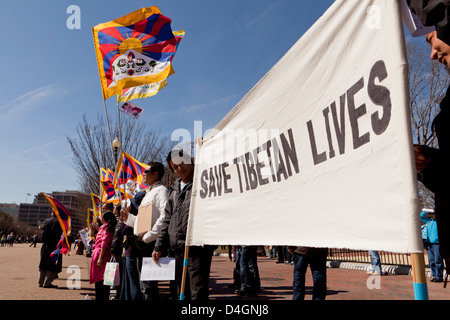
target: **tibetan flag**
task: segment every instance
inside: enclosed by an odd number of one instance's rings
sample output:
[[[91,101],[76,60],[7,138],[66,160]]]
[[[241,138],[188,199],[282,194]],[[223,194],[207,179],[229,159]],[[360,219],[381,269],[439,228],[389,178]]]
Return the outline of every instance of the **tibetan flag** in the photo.
[[[56,264],[58,261],[59,254],[70,254],[70,247],[68,243],[68,241],[64,234],[61,237],[61,238],[57,245],[56,250],[53,251],[50,255]]]
[[[105,169],[104,168],[100,168],[100,178],[101,194],[102,194],[101,198],[101,202],[107,202],[108,196],[107,191],[104,186],[103,181],[108,181],[112,182],[113,190],[116,185],[114,172],[110,169],[109,168]]]
[[[44,195],[49,202],[52,209],[55,215],[58,220],[63,231],[63,233],[55,251],[50,255],[52,256],[61,253],[66,254],[70,254],[70,245],[68,240],[68,236],[71,232],[71,217],[69,211],[57,200],[51,196],[44,193]]]
[[[99,197],[100,196],[94,195],[96,194],[91,193],[91,197],[93,206],[94,214],[94,223],[96,223],[96,220],[99,215],[100,215],[100,211],[101,201]]]
[[[108,180],[112,182],[114,181],[114,173],[111,169],[107,168],[108,169],[100,168],[100,180]]]
[[[142,98],[147,98],[155,95],[163,88],[167,86],[167,79],[159,82],[142,85],[124,89],[121,94],[117,94],[117,102],[125,102],[133,99]],[[178,45],[185,34],[185,30],[180,31],[174,31],[173,33],[175,37],[176,41],[176,49],[178,49]]]
[[[142,8],[115,20],[97,25],[92,29],[103,97],[104,100],[114,95],[121,93],[123,89],[146,84],[160,82],[167,78],[174,73],[172,66],[172,61],[177,45],[177,40],[172,31],[170,19],[162,15],[157,6]]]
[[[109,202],[118,203],[119,201],[118,197],[116,196],[116,192],[112,182],[108,180],[102,180],[101,182],[103,187],[104,193],[105,191],[104,195],[106,195],[106,198],[102,199],[102,201],[107,203]]]
[[[167,85],[167,80],[163,80],[163,81],[155,83],[147,84],[130,88],[127,88],[122,91],[122,94],[118,94],[117,97],[118,102],[125,102],[133,99],[150,97],[155,95],[163,88]]]
[[[118,162],[118,166],[119,166],[117,170],[118,174],[118,182],[120,189],[129,199],[133,198],[137,191],[139,191],[148,187],[148,185],[143,182],[143,174],[145,169],[147,165],[138,161],[131,156],[124,152],[123,151]]]
[[[92,208],[88,208],[87,211],[87,226],[89,227],[94,224],[94,212]]]

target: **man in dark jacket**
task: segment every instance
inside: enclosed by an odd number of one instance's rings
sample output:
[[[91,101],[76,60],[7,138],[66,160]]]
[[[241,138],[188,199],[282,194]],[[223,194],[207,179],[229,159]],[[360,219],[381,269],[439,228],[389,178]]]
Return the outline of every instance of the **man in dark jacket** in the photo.
[[[57,287],[51,283],[55,278],[57,274],[58,270],[58,264],[50,255],[56,248],[58,243],[61,238],[62,233],[62,229],[58,220],[55,216],[53,212],[51,212],[51,217],[44,222],[43,232],[42,237],[42,241],[41,254],[39,266],[40,275],[38,283],[39,287],[50,288]],[[57,261],[60,263],[62,256],[59,256]]]
[[[185,251],[185,244],[189,215],[194,167],[193,160],[188,156],[177,150],[169,153],[167,160],[169,167],[179,178],[168,191],[168,200],[165,211],[165,219],[159,236],[156,242],[153,254],[153,259],[157,263],[163,252],[170,247],[175,255],[176,263],[176,279],[179,291],[181,287],[184,257]],[[207,300],[209,296],[209,283],[210,269],[212,258],[213,248],[209,246],[200,247],[198,246],[189,246],[187,273],[185,284],[185,300]]]
[[[435,149],[424,146],[414,146],[416,165],[418,173],[418,179],[423,182],[426,187],[435,193],[435,208],[436,218],[441,246],[441,252],[446,263],[447,271],[450,271],[449,265],[450,261],[450,130],[450,86],[445,96],[440,104],[441,112],[434,118],[433,125],[439,145],[439,149]],[[450,17],[450,0],[407,0],[410,8],[419,18],[425,26],[436,26],[436,31],[427,34],[426,38],[431,47],[431,59],[437,60],[445,66],[448,72],[450,69],[450,26],[448,25]]]

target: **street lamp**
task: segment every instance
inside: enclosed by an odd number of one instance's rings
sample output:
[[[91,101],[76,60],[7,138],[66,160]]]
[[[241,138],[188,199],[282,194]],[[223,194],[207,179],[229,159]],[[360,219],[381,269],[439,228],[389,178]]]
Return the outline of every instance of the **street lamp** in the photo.
[[[121,144],[118,138],[116,137],[112,143],[113,150],[114,154],[114,159],[117,164],[117,157],[118,151],[120,147]]]

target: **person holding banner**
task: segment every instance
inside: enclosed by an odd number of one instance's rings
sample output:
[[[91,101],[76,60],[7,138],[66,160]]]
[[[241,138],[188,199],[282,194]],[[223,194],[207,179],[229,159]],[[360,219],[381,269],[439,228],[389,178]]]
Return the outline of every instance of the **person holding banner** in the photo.
[[[143,257],[150,257],[154,249],[155,241],[160,232],[164,218],[165,209],[167,201],[167,188],[161,184],[161,180],[164,175],[164,167],[162,163],[158,162],[150,162],[144,171],[143,178],[143,182],[149,186],[144,190],[136,194],[131,201],[129,207],[125,207],[122,211],[122,218],[128,226],[132,227],[137,238],[134,241],[134,246],[139,250],[137,262],[138,269],[142,269],[142,261]],[[151,203],[152,206],[152,221],[156,221],[145,234],[137,234],[138,228],[139,217],[138,213],[140,208],[144,208]],[[159,297],[158,281],[141,281],[141,285],[143,290],[143,296],[145,300],[157,300]]]
[[[414,149],[416,165],[419,180],[431,191],[435,193],[435,212],[442,254],[446,264],[447,271],[449,272],[450,252],[450,142],[450,86],[440,104],[441,112],[433,119],[433,125],[439,145],[439,149],[416,145]],[[431,60],[437,60],[443,64],[448,72],[450,69],[450,38],[449,13],[450,1],[438,0],[407,0],[410,8],[419,18],[425,26],[436,26],[436,31],[431,32],[426,35],[426,39],[431,47]]]
[[[156,242],[155,249],[152,255],[157,264],[164,251],[168,250],[168,243],[174,253],[176,261],[176,274],[175,276],[180,293],[182,288],[182,279],[186,238],[194,170],[194,164],[193,160],[181,150],[175,150],[170,152],[167,158],[167,163],[169,167],[179,178],[169,190],[168,201],[165,211],[165,217],[161,231]],[[187,276],[185,280],[184,295],[184,300],[207,300],[209,297],[209,282],[211,262],[214,248],[210,246],[193,246],[189,248],[189,253],[187,258]]]

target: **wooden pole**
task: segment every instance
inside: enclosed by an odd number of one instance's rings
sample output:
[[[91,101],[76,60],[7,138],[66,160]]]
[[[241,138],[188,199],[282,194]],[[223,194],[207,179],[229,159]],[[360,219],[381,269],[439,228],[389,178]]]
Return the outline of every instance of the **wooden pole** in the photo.
[[[185,288],[187,272],[188,260],[189,248],[190,247],[186,245],[185,247],[183,265],[182,280],[181,285],[180,296],[180,300],[184,300],[185,296]]]
[[[425,272],[425,267],[424,252],[420,253],[412,253],[411,255],[412,267],[412,271],[414,291],[415,300],[428,300],[428,293]]]

